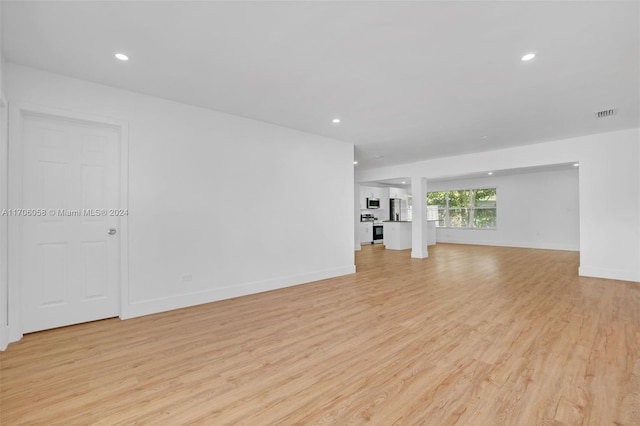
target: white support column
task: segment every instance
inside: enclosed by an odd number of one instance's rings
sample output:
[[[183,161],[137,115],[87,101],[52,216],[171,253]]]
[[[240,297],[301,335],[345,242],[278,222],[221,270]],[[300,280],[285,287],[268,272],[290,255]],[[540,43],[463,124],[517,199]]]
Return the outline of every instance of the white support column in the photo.
[[[355,183],[354,188],[354,250],[357,251],[361,250],[360,239],[360,184]]]
[[[428,258],[427,239],[427,209],[426,205],[427,185],[426,178],[422,177],[411,177],[412,206],[412,247],[411,258]]]

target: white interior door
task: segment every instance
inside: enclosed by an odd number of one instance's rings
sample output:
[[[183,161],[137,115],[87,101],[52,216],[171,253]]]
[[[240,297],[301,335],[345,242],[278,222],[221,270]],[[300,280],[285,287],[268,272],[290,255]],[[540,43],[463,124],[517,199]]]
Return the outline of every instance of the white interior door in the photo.
[[[22,207],[28,209],[17,217],[22,226],[20,269],[22,312],[22,328],[24,333],[117,316],[119,315],[119,216],[124,213],[119,211],[119,133],[116,128],[60,118],[28,114],[24,116],[23,127]]]

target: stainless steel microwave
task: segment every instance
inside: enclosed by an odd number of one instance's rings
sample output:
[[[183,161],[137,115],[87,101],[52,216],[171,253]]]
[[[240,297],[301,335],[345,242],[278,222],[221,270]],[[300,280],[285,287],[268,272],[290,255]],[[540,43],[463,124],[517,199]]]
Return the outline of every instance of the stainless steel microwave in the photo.
[[[376,209],[380,208],[380,199],[376,198],[367,198],[367,209]]]

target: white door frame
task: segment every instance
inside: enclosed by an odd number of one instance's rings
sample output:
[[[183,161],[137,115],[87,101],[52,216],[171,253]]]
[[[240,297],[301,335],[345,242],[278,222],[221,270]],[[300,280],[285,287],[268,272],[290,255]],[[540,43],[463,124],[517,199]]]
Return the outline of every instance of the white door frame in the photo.
[[[12,104],[10,105],[9,126],[8,157],[8,208],[26,208],[20,205],[23,196],[22,189],[23,139],[22,129],[25,115],[34,115],[82,122],[92,124],[105,125],[115,128],[119,134],[118,141],[119,145],[120,193],[118,208],[128,209],[128,123],[122,120],[101,116],[27,103]],[[8,217],[8,248],[7,252],[8,292],[8,343],[20,340],[23,335],[21,320],[21,281],[20,262],[22,235],[22,222],[16,218]],[[130,316],[128,307],[129,293],[128,242],[128,216],[122,216],[119,230],[120,234],[119,278],[120,284],[119,317],[123,319]]]
[[[8,344],[9,329],[8,314],[8,260],[8,220],[7,216],[0,216],[0,350],[4,350]],[[7,208],[8,186],[8,157],[7,153],[8,143],[8,105],[5,97],[0,94],[0,201],[0,211]]]

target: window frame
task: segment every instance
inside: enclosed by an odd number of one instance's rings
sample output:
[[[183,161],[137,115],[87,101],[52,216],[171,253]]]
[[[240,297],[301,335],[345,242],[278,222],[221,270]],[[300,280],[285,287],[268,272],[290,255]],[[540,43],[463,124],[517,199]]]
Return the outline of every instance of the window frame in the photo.
[[[498,191],[498,186],[473,186],[475,187],[454,188],[450,189],[429,191],[427,194],[427,202],[429,198],[429,193],[438,192],[445,192],[445,206],[441,209],[439,205],[437,205],[439,211],[444,210],[444,226],[439,226],[440,221],[436,221],[436,228],[443,229],[454,229],[477,230],[498,230],[498,201],[497,197]],[[495,218],[496,218],[494,227],[478,227],[474,226],[475,210],[476,210],[475,201],[475,190],[494,189],[496,194],[495,207]],[[465,207],[456,207],[460,209],[466,208],[469,209],[469,217],[468,226],[451,226],[449,211],[451,207],[449,205],[449,193],[452,191],[469,191],[469,205]],[[488,208],[480,208],[484,210]]]

